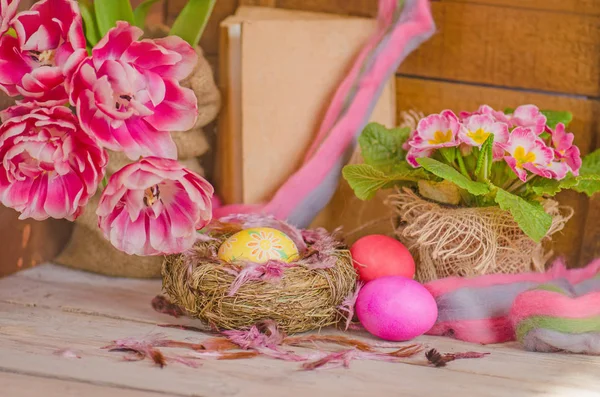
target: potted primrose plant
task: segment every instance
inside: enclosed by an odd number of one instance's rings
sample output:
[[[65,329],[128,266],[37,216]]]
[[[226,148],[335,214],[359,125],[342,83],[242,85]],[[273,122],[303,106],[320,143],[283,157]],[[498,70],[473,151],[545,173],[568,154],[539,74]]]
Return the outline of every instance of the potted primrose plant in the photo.
[[[397,237],[408,246],[418,262],[417,277],[422,282],[449,276],[471,276],[484,274],[541,271],[550,255],[542,244],[563,227],[572,214],[572,209],[559,205],[553,198],[560,190],[570,189],[590,196],[600,190],[600,149],[582,158],[578,147],[573,144],[574,134],[565,131],[572,117],[568,112],[540,111],[535,105],[526,105],[500,112],[483,104],[476,112],[462,112],[458,115],[448,110],[422,118],[414,128],[388,129],[381,125],[372,123],[366,126],[359,139],[364,164],[347,165],[342,172],[359,199],[368,200],[380,189],[395,189],[386,200],[396,214],[395,224]]]

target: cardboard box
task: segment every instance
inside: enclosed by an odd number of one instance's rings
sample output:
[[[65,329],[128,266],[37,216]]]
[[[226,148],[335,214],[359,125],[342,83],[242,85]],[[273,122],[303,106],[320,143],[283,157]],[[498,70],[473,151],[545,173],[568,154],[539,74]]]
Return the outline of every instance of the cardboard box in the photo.
[[[224,96],[224,105],[219,124],[216,189],[225,203],[257,204],[268,201],[287,178],[300,167],[323,118],[333,94],[351,66],[356,55],[375,29],[376,21],[372,19],[343,17],[335,15],[256,7],[241,7],[235,14],[221,23],[219,71],[221,89]],[[384,90],[371,118],[387,126],[395,125],[395,92],[393,78]],[[340,212],[347,213],[352,210],[341,208],[345,196],[351,203],[355,198],[349,187],[342,185],[336,196],[336,208],[326,208],[316,222],[329,228],[344,223],[338,216]],[[368,207],[382,207],[370,201]]]

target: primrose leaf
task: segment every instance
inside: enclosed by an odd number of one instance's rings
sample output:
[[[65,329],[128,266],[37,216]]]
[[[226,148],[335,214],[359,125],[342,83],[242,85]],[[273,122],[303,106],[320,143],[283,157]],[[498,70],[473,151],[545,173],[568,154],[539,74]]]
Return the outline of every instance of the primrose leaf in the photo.
[[[422,171],[413,169],[397,169],[394,173],[387,175],[382,171],[368,164],[354,164],[345,166],[342,171],[344,177],[354,191],[356,196],[362,200],[368,200],[375,196],[378,190],[390,188],[402,182],[411,182],[415,183],[427,176]]]
[[[580,193],[584,193],[591,197],[594,194],[600,191],[600,149],[599,149],[583,158],[581,167],[579,171],[579,176],[574,176],[570,173],[564,179],[559,182],[557,187],[555,187],[557,181],[549,182],[543,181],[536,181],[532,187],[536,193],[540,194],[544,193],[549,194],[547,190],[554,188],[555,194],[564,189],[571,189]],[[537,193],[539,189],[541,193]]]
[[[495,200],[502,210],[509,211],[523,232],[536,242],[540,242],[546,235],[552,224],[552,217],[544,211],[542,205],[538,202],[528,201],[518,196],[505,191],[505,190],[498,188],[496,194]]]
[[[452,167],[436,160],[435,159],[423,157],[416,160],[424,169],[443,179],[454,183],[461,188],[466,190],[473,195],[483,195],[490,192],[488,185],[484,183],[473,181],[462,174]]]
[[[577,182],[569,186],[560,186],[564,188],[569,188],[580,193],[584,193],[590,197],[594,194],[600,191],[600,175],[589,174],[587,175],[581,175],[574,178]]]
[[[541,113],[545,115],[547,119],[546,124],[551,128],[555,128],[557,124],[562,123],[566,126],[568,126],[572,120],[572,113],[565,111],[561,111],[541,110]]]
[[[552,179],[544,178],[536,178],[530,183],[530,187],[536,195],[541,196],[545,195],[548,196],[553,196],[560,192],[564,187],[560,185],[562,181]],[[569,178],[567,177],[565,180]]]
[[[531,189],[538,195],[554,196],[562,190],[569,189],[592,196],[596,192],[600,191],[600,175],[590,172],[586,173],[584,168],[584,172],[578,176],[575,176],[570,173],[560,181],[544,178],[536,178],[531,184]]]
[[[379,168],[383,168],[390,167],[405,160],[406,152],[402,147],[403,143],[408,139],[410,132],[410,128],[400,128],[388,129],[383,125],[376,123],[369,123],[362,132],[358,139],[361,149],[361,154],[366,164]]]
[[[571,188],[578,192],[587,194],[589,197],[600,191],[600,149],[599,149],[583,157],[582,161],[582,165],[579,171],[579,182]]]

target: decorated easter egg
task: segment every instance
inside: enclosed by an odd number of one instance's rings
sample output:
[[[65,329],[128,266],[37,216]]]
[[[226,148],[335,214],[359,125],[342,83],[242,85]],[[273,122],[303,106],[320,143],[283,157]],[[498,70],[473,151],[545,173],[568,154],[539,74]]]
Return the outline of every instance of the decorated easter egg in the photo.
[[[383,235],[368,235],[357,240],[352,246],[350,250],[353,260],[354,266],[358,273],[360,279],[366,282],[385,276],[402,276],[408,278],[413,278],[415,271],[415,263],[413,257],[405,246],[397,240],[391,237]]]
[[[406,341],[423,334],[430,330],[436,321],[438,312],[436,302],[427,289],[414,280],[399,276],[385,276],[369,282],[360,290],[356,303],[355,309],[358,319],[368,332],[383,339],[393,341]]]
[[[290,262],[298,259],[299,255],[298,250],[294,242],[286,234],[276,229],[263,227],[261,228],[252,228],[243,230],[229,237],[220,247],[218,252],[218,256],[221,260],[229,262],[244,261],[248,261],[258,263],[262,263],[272,260],[276,260],[284,262]]]

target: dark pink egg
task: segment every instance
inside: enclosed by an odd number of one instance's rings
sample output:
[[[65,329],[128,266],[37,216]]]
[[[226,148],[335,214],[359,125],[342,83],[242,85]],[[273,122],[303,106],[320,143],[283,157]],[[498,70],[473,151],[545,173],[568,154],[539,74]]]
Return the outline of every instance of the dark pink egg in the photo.
[[[404,341],[412,339],[429,331],[437,319],[437,305],[431,294],[419,283],[411,279],[399,276],[386,276],[368,282],[360,291],[357,299],[355,309],[359,320],[368,332],[383,339],[393,341]]]

